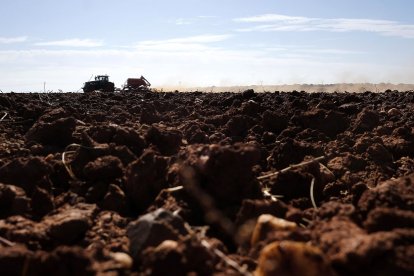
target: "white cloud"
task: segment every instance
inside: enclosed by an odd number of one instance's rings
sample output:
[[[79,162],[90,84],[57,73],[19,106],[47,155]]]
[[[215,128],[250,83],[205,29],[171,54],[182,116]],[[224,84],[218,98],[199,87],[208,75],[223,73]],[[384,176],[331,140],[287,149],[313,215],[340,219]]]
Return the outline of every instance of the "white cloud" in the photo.
[[[203,20],[207,20],[211,19],[216,18],[216,16],[200,15],[200,16],[184,18],[179,18],[175,20],[175,24],[178,25],[190,25],[199,22]]]
[[[150,43],[209,43],[218,42],[226,40],[232,36],[230,35],[216,35],[204,34],[206,35],[189,36],[191,37],[174,38],[170,39],[162,40],[145,41],[143,42]]]
[[[257,23],[260,25],[239,29],[239,31],[247,32],[256,31],[320,31],[343,32],[357,31],[372,32],[387,36],[395,36],[407,38],[414,38],[414,24],[403,24],[397,21],[368,19],[359,19],[337,18],[331,19],[291,16],[276,14],[264,14],[262,15],[234,19],[234,21],[244,23]]]
[[[210,44],[217,42],[221,42],[229,39],[232,35],[202,35],[162,40],[152,40],[142,41],[135,45],[135,48],[142,51],[162,51],[173,52],[180,51],[178,52],[199,51],[204,51],[208,50],[217,49],[216,47],[212,47]]]
[[[254,16],[234,19],[234,21],[241,22],[252,22],[257,23],[276,22],[278,21],[293,22],[297,23],[302,22],[307,22],[313,19],[311,18],[294,16],[290,16],[278,14],[264,14],[262,15]]]
[[[175,20],[175,24],[178,25],[189,25],[193,23],[193,20],[188,18],[179,18]]]
[[[27,41],[27,37],[25,36],[21,36],[17,37],[0,37],[0,44],[5,44],[18,43]]]
[[[335,48],[319,48],[303,46],[291,46],[287,45],[283,46],[279,46],[275,45],[277,46],[268,47],[264,47],[263,49],[268,51],[275,52],[286,52],[293,53],[314,54],[319,54],[340,55],[359,54],[363,54],[366,52],[360,51],[356,51],[343,49]]]
[[[88,39],[84,39],[74,38],[75,39],[70,39],[54,41],[40,42],[34,44],[37,46],[52,46],[71,47],[98,47],[103,46],[103,42],[99,40]]]

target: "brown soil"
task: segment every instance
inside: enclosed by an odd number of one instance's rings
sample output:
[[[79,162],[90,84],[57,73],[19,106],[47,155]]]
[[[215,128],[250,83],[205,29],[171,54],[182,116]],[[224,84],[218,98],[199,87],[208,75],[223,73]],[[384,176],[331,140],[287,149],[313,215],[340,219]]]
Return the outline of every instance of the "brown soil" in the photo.
[[[0,244],[0,275],[126,275],[378,275],[414,275],[414,116],[414,92],[358,93],[258,93],[248,90],[242,93],[202,93],[22,94],[0,94]]]

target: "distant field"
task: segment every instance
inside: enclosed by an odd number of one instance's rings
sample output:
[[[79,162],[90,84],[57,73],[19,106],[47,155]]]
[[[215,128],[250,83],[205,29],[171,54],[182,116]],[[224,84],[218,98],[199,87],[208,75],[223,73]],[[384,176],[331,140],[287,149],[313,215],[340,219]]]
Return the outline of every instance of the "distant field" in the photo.
[[[303,84],[281,85],[261,85],[239,86],[221,86],[199,87],[173,87],[163,88],[164,91],[176,90],[183,91],[192,91],[215,92],[237,92],[249,89],[253,89],[257,92],[291,91],[295,90],[299,91],[314,92],[362,92],[368,91],[377,92],[385,92],[387,89],[392,90],[405,91],[414,90],[414,84],[398,84],[382,83],[378,84],[366,83],[339,83],[337,84]]]

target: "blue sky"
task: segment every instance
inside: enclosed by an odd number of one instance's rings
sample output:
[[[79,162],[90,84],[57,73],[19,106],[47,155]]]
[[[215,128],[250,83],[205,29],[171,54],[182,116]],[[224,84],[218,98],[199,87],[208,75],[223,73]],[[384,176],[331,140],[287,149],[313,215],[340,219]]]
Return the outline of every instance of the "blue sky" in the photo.
[[[35,0],[2,0],[2,15],[0,19],[0,87],[1,91],[41,91],[45,81],[48,90],[76,91],[94,74],[108,74],[119,88],[127,77],[144,75],[156,87],[199,86],[219,86],[269,84],[359,82],[371,82],[414,83],[414,1],[390,0],[343,1],[329,0],[268,0],[247,1],[223,0],[198,1],[184,0],[173,1],[167,0],[75,0],[69,1]]]

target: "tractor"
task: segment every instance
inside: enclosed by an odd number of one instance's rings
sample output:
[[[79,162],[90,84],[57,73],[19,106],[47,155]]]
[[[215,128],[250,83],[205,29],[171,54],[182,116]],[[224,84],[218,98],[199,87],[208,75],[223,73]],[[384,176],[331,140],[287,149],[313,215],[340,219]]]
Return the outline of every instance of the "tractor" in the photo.
[[[151,91],[149,88],[151,85],[145,77],[141,76],[140,78],[128,78],[123,86],[122,91],[142,92],[149,92]]]
[[[109,81],[109,76],[105,75],[96,75],[94,81],[89,81],[84,83],[83,91],[86,93],[94,92],[95,91],[110,92],[114,92],[115,88],[114,83]]]

